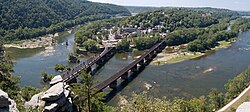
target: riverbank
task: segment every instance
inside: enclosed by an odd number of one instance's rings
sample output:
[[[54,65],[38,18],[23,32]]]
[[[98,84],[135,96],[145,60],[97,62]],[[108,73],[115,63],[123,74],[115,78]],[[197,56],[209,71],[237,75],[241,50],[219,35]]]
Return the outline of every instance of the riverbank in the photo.
[[[56,41],[57,39],[55,38],[59,36],[59,33],[55,33],[53,36],[53,34],[49,34],[44,36],[31,39],[18,41],[14,42],[10,44],[5,44],[4,47],[7,48],[11,48],[26,49],[42,48],[49,49],[51,49],[52,45],[57,42]],[[70,34],[72,33],[72,29],[70,30],[69,30],[66,32]]]
[[[208,54],[212,51],[215,51],[222,48],[227,48],[233,44],[236,40],[236,38],[234,38],[227,41],[222,41],[218,42],[218,46],[215,47],[210,50],[205,51],[204,53],[200,52],[191,52],[187,50],[187,44],[180,45],[178,46],[171,46],[173,47],[168,46],[162,51],[164,52],[159,53],[155,59],[153,60],[151,64],[153,65],[157,65],[170,64],[181,62],[186,60],[198,58],[204,56]]]
[[[36,38],[27,40],[24,40],[12,43],[13,44],[5,44],[4,47],[7,48],[12,48],[27,49],[31,49],[45,47],[52,46],[55,41],[54,37],[60,36],[59,35],[59,33],[55,33],[53,36],[52,34],[41,37]]]

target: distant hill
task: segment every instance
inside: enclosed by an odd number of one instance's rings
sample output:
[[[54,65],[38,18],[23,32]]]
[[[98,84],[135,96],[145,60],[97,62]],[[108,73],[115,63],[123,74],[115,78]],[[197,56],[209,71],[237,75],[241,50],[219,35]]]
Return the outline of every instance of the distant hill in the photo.
[[[146,7],[140,6],[124,6],[132,13],[137,13],[135,14],[142,13],[155,10],[159,9],[161,7],[148,7],[144,6]]]
[[[238,11],[233,11],[226,9],[213,8],[209,7],[186,7],[185,8],[186,9],[191,9],[193,10],[207,12],[221,14],[233,15],[237,16],[240,14],[236,12]],[[185,7],[146,7],[147,6],[143,7],[145,6],[124,6],[132,13],[136,13],[134,14],[149,12],[149,11],[153,11],[161,9],[168,9],[179,8],[183,8]],[[244,13],[243,11],[242,13]]]
[[[250,11],[236,11],[238,12],[240,16],[250,16]]]
[[[7,40],[16,40],[30,38],[41,35],[47,33],[53,33],[57,31],[60,31],[67,27],[72,26],[89,21],[97,19],[102,19],[117,15],[130,15],[130,13],[125,7],[109,4],[95,3],[83,0],[0,0],[0,36],[7,38]],[[42,34],[34,35],[30,35],[19,37],[19,35],[13,33],[13,31],[17,33],[17,29],[24,31],[33,31]],[[42,30],[46,29],[46,31],[36,31],[41,28]],[[68,23],[66,25],[61,22]],[[45,28],[51,27],[49,30]],[[57,27],[63,27],[61,28],[55,28]]]

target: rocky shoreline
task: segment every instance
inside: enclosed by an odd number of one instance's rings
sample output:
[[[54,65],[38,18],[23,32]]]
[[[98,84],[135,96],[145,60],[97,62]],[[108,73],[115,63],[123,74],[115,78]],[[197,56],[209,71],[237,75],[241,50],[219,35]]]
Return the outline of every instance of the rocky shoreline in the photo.
[[[40,37],[34,39],[24,40],[19,42],[15,44],[5,44],[4,47],[7,48],[14,48],[25,49],[29,49],[38,48],[52,46],[55,41],[54,37],[60,36],[59,35],[59,33],[55,33],[54,35],[51,34],[46,36]]]

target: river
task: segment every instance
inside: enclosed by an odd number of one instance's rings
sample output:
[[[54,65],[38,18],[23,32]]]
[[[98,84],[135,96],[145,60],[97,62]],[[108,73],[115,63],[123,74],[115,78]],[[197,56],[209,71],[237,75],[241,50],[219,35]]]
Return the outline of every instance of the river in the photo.
[[[207,95],[211,88],[217,88],[224,92],[224,84],[230,79],[234,77],[246,69],[250,63],[250,51],[250,31],[240,34],[238,40],[234,43],[228,48],[223,48],[213,53],[198,59],[192,60],[187,60],[179,63],[171,64],[167,64],[159,66],[151,65],[147,66],[143,72],[141,73],[119,93],[109,102],[112,105],[116,105],[119,100],[119,96],[130,96],[132,92],[140,93],[146,91],[151,95],[157,97],[161,97],[165,96],[170,99],[177,97],[183,97],[187,98],[198,97],[202,95]],[[110,76],[127,65],[126,60],[122,64],[119,59],[127,59],[130,63],[131,59],[131,56],[118,54],[111,59],[112,60],[103,67],[95,77],[99,80],[102,81]],[[148,90],[144,85],[152,85],[152,88]],[[124,64],[124,66],[120,65]]]
[[[156,97],[166,96],[167,98],[180,97],[190,98],[195,96],[206,95],[211,88],[217,88],[222,91],[224,91],[224,85],[227,81],[243,71],[247,68],[250,62],[250,51],[250,31],[240,34],[238,39],[233,45],[228,48],[219,49],[219,50],[211,54],[198,59],[192,60],[187,60],[179,63],[171,64],[167,64],[159,66],[151,65],[147,66],[143,72],[141,73],[130,83],[115,97],[109,102],[111,105],[115,105],[119,99],[119,96],[122,95],[130,96],[133,91],[136,92],[148,91],[148,93]],[[68,64],[67,59],[66,59],[69,53],[73,52],[74,42],[74,32],[70,34],[65,32],[60,34],[58,44],[54,46],[52,51],[47,51],[42,48],[38,49],[7,49],[7,51],[11,52],[16,63],[14,69],[15,73],[14,74],[21,77],[21,86],[27,85],[37,87],[42,87],[40,83],[41,78],[39,73],[43,70],[51,74],[58,74],[54,70],[54,65],[59,63],[62,64]],[[117,72],[130,63],[140,55],[145,52],[140,52],[136,52],[126,53],[117,53],[109,62],[96,73],[95,78],[97,80],[102,81],[106,79],[112,75]],[[152,88],[148,90],[145,86],[146,83],[152,85]],[[69,41],[69,45],[67,48],[64,44],[67,39]],[[206,72],[204,71],[211,69],[211,71]]]
[[[54,69],[54,65],[57,64],[69,64],[67,60],[68,54],[73,52],[74,50],[74,31],[75,33],[74,29],[71,33],[67,32],[65,32],[59,33],[59,37],[56,37],[57,43],[57,44],[53,46],[48,49],[43,48],[29,49],[24,49],[12,48],[6,49],[10,54],[16,63],[13,69],[15,70],[14,75],[21,77],[21,87],[26,86],[42,87],[40,72],[44,71],[50,74],[58,74]],[[65,41],[66,41],[68,40],[69,45],[67,46],[65,45]]]

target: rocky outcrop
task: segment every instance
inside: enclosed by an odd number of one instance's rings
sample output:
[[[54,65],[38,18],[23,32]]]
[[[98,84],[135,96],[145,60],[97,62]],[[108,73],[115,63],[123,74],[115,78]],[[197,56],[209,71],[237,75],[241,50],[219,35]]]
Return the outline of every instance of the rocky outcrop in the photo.
[[[62,79],[61,75],[58,75],[56,76],[51,80],[50,85],[53,85],[63,81],[63,77]]]
[[[9,98],[7,93],[1,90],[0,91],[0,112],[19,112],[17,108],[16,109],[16,105],[15,101]]]
[[[58,83],[49,88],[46,92],[44,92],[43,96],[40,98],[44,101],[55,101],[62,97],[64,94],[63,95],[64,89],[64,83],[60,82],[61,83]]]
[[[31,108],[35,108],[33,109],[40,107],[44,107],[45,103],[45,102],[40,99],[42,98],[40,98],[43,93],[42,91],[41,93],[39,93],[33,96],[30,101],[26,102],[24,105],[24,106],[26,109]]]
[[[73,110],[72,105],[73,107],[70,95],[70,91],[69,86],[62,82],[60,82],[54,85],[49,89],[45,92],[41,98],[44,102],[45,100],[45,105],[43,111],[46,112],[58,112],[63,111],[72,112]]]
[[[59,82],[50,87],[47,91],[37,94],[32,97],[30,101],[25,103],[25,107],[28,108],[32,107],[34,108],[41,107],[43,111],[44,112],[73,112],[73,107],[72,100],[70,96],[70,90],[69,86],[62,82]]]

